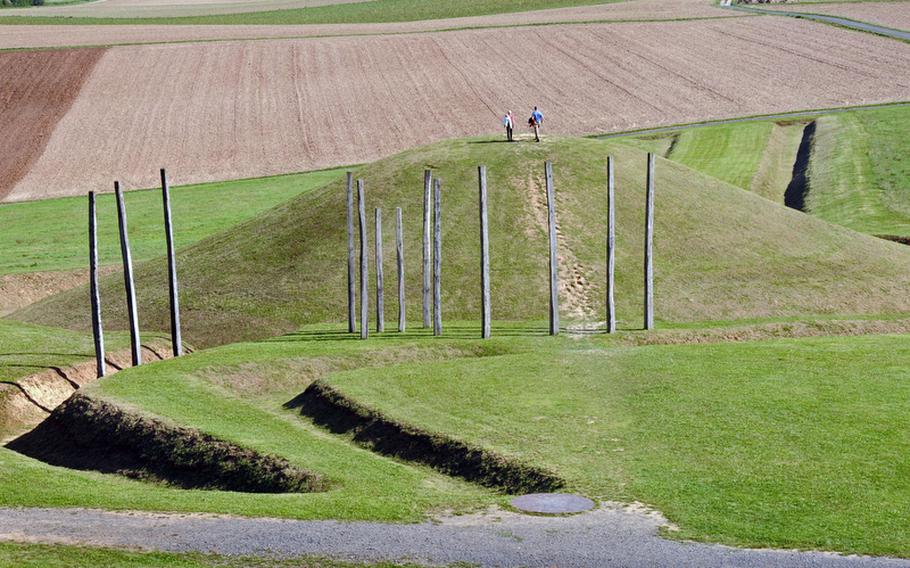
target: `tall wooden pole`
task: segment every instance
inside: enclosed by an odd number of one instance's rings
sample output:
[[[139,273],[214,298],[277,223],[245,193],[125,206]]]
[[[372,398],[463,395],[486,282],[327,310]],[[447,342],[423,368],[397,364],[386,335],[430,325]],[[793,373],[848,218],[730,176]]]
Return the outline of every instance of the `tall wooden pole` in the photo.
[[[120,233],[121,254],[123,263],[124,277],[131,342],[132,366],[141,365],[142,361],[134,277],[128,234],[126,213],[124,199],[119,182],[115,181],[115,192],[117,203],[119,235]]]
[[[89,192],[89,238],[90,260],[90,286],[92,317],[92,324],[96,362],[96,371],[98,379],[106,375],[104,342],[101,317],[101,309],[98,276],[98,255],[95,192]]]
[[[396,254],[397,270],[398,292],[398,331],[403,333],[406,329],[405,283],[404,248],[403,235],[402,208],[396,207]]]
[[[360,248],[360,339],[367,339],[369,334],[368,326],[369,320],[368,295],[368,274],[367,231],[363,180],[359,179],[357,181]]]
[[[173,235],[172,217],[169,187],[165,169],[160,169],[165,228],[166,235],[168,270],[170,307],[172,350],[174,357],[183,355],[180,316],[179,299],[174,242]]]
[[[441,279],[441,183],[437,177],[434,181],[434,244],[433,267],[434,295],[433,293],[434,320],[433,327],[435,336],[442,335]]]
[[[615,285],[615,192],[614,161],[611,154],[608,158],[608,194],[607,198],[608,212],[607,260],[607,285],[606,326],[608,334],[616,332],[616,320],[614,291]]]
[[[430,261],[431,249],[430,242],[431,220],[431,206],[432,174],[431,170],[427,169],[424,176],[424,198],[423,221],[423,272],[422,305],[423,327],[430,328],[430,291],[431,283]]]
[[[491,338],[491,306],[490,283],[490,269],[488,223],[486,166],[479,166],[478,170],[479,180],[480,239],[481,243],[481,278],[482,312],[482,339]]]
[[[384,332],[384,282],[383,259],[382,226],[382,212],[380,208],[375,208],[375,252],[376,274],[376,302],[377,318],[376,329],[378,333]]]
[[[356,270],[354,232],[354,201],[353,178],[352,172],[347,172],[346,187],[347,217],[347,244],[348,264],[347,268],[348,276],[347,280],[348,296],[348,332],[353,334],[356,330],[356,307],[355,274]]]
[[[556,229],[555,202],[552,163],[547,161],[545,165],[546,191],[548,214],[549,254],[550,290],[549,315],[549,333],[554,336],[558,334],[560,325],[559,318],[558,273],[557,236]]]
[[[654,319],[653,290],[654,284],[653,261],[654,206],[655,157],[654,153],[648,153],[646,212],[646,229],[644,259],[645,280],[644,285],[644,330],[650,330],[654,328]]]

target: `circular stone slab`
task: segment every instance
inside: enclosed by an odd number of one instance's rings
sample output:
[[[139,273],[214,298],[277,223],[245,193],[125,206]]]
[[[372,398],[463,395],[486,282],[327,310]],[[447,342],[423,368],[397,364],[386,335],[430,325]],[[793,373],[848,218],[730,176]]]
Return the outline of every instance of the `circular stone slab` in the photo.
[[[510,504],[517,509],[524,512],[543,514],[558,514],[579,513],[593,509],[596,505],[592,500],[576,494],[554,493],[540,493],[538,494],[529,494],[517,497],[511,500]]]

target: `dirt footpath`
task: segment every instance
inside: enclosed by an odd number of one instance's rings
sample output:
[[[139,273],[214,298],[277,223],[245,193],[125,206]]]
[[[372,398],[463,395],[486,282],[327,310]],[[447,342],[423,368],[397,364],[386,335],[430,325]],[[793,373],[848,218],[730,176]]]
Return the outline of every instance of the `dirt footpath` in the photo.
[[[499,132],[499,116],[508,108],[520,114],[538,104],[547,115],[546,134],[587,134],[744,115],[902,100],[910,90],[910,44],[789,18],[754,17],[680,22],[553,26],[510,30],[472,30],[436,34],[123,47],[106,51],[70,111],[59,123],[43,154],[8,197],[11,201],[74,194],[107,188],[118,178],[129,188],[155,186],[158,168],[166,166],[181,183],[261,176],[369,161],[440,139]],[[750,54],[748,63],[725,54]]]

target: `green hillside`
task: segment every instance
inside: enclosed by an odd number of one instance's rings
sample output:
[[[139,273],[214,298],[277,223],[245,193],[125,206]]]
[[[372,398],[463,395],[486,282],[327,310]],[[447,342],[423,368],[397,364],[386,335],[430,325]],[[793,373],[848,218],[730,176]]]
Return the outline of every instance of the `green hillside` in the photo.
[[[419,320],[423,168],[431,165],[443,181],[443,309],[446,319],[479,318],[478,226],[476,164],[485,163],[489,167],[493,311],[494,320],[544,320],[547,308],[547,268],[543,161],[553,159],[558,207],[562,311],[566,321],[603,321],[605,225],[605,158],[612,153],[617,161],[617,303],[621,326],[639,327],[641,306],[645,153],[620,143],[583,139],[551,139],[542,144],[491,144],[486,140],[450,141],[415,150],[363,167],[356,174],[366,179],[370,243],[372,248],[372,208],[381,206],[385,212],[387,290],[395,290],[393,207],[404,207],[408,318]],[[907,311],[910,301],[904,292],[910,282],[910,249],[851,232],[771,202],[670,161],[658,160],[656,231],[657,319],[675,322],[827,314],[874,314]],[[299,197],[237,227],[181,251],[179,259],[186,339],[198,347],[278,334],[308,323],[342,321],[346,316],[345,183],[341,180]],[[90,324],[84,287],[33,305],[14,316],[26,321],[84,329]],[[148,329],[168,329],[164,263],[156,259],[137,268],[141,324]],[[122,278],[115,274],[103,280],[102,299],[109,328],[125,328]],[[393,319],[394,300],[388,297],[387,319]]]

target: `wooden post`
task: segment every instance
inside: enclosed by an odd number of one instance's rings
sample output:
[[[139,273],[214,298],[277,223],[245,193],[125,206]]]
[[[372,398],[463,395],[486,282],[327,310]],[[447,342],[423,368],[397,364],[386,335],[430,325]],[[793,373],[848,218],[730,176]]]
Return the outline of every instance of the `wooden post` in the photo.
[[[646,206],[646,229],[644,259],[645,268],[644,297],[644,330],[654,329],[653,283],[654,284],[653,261],[654,206],[655,157],[653,153],[648,153],[647,183]]]
[[[173,236],[172,216],[168,181],[165,168],[160,170],[162,192],[167,251],[170,309],[172,349],[174,357],[183,355],[180,317],[179,298],[176,268],[175,250]]]
[[[555,197],[554,193],[552,163],[547,161],[545,165],[546,191],[548,214],[549,256],[550,288],[549,317],[549,335],[558,335],[560,326],[559,317],[557,241],[555,209]]]
[[[398,289],[398,332],[405,332],[406,328],[405,284],[404,250],[403,239],[402,209],[399,206],[396,210],[396,255],[397,267]]]
[[[490,283],[490,269],[487,202],[487,183],[485,166],[479,166],[478,170],[479,180],[480,239],[481,243],[481,283],[482,305],[482,339],[491,338],[491,306]]]
[[[356,312],[355,267],[354,218],[354,202],[353,175],[351,171],[347,172],[346,187],[347,219],[347,232],[348,276],[347,280],[348,290],[348,332],[353,334],[356,330]]]
[[[121,254],[123,263],[124,277],[131,342],[132,366],[141,365],[142,361],[137,308],[134,279],[131,255],[128,237],[127,222],[124,199],[119,182],[115,181],[115,192],[117,203],[119,234],[120,234]]]
[[[90,287],[92,318],[92,324],[96,362],[96,371],[98,379],[106,375],[104,342],[101,317],[100,296],[98,277],[98,258],[95,192],[89,192],[89,238],[90,260]]]
[[[607,198],[608,212],[607,260],[607,286],[606,325],[607,333],[614,333],[616,329],[615,298],[614,299],[615,277],[615,192],[614,161],[611,154],[608,158],[608,194]]]
[[[423,327],[430,328],[430,256],[431,204],[432,174],[431,170],[426,169],[424,179],[424,198],[423,221],[423,272],[422,305]]]
[[[433,327],[435,337],[442,334],[441,288],[441,184],[438,178],[434,180],[434,244],[433,267],[434,293],[434,322]]]
[[[359,179],[357,181],[360,246],[360,300],[361,304],[360,308],[360,335],[361,339],[367,339],[369,334],[368,327],[369,314],[368,307],[368,274],[367,233],[364,194],[364,187],[363,180]]]
[[[384,292],[383,255],[382,230],[382,212],[380,208],[375,208],[375,252],[376,274],[376,302],[377,318],[376,329],[378,334],[384,332],[384,300],[383,296]]]

